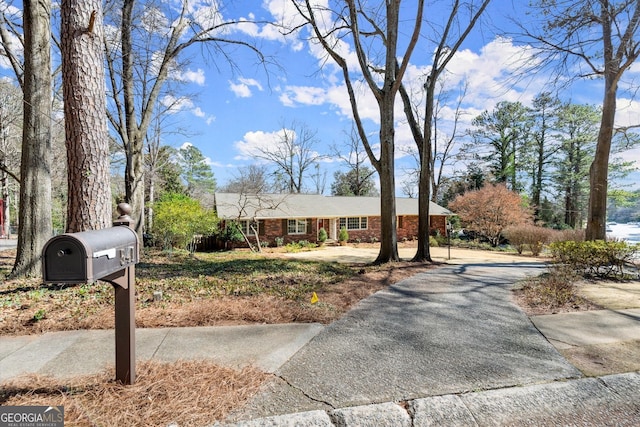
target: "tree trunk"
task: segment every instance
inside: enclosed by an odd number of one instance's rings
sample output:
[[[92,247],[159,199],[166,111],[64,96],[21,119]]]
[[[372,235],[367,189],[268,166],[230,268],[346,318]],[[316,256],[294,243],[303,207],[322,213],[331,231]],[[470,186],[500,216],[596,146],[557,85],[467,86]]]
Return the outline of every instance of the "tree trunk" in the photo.
[[[24,34],[24,110],[19,211],[20,217],[18,236],[17,254],[12,273],[13,277],[35,277],[41,275],[41,254],[43,246],[52,235],[51,188],[51,108],[50,1],[25,0],[23,4]]]
[[[143,139],[135,136],[129,142],[128,150],[129,154],[125,170],[125,193],[126,201],[132,206],[132,217],[136,223],[134,228],[140,239],[144,230],[145,223],[144,218],[145,195],[144,188],[144,176]]]
[[[380,180],[381,222],[381,243],[379,253],[374,263],[379,264],[401,260],[398,253],[397,240],[395,189],[395,166],[394,162],[395,146],[394,137],[395,139],[393,102],[395,98],[394,94],[388,92],[382,95],[380,110],[380,142],[381,146],[380,150],[379,173]]]
[[[608,181],[608,167],[611,144],[614,126],[616,103],[617,79],[609,73],[605,77],[605,94],[603,103],[601,123],[598,138],[594,159],[590,168],[590,183],[589,206],[586,232],[585,236],[586,240],[606,240],[606,216]]]
[[[144,159],[143,155],[144,145],[144,135],[146,131],[146,126],[138,126],[135,108],[135,90],[132,33],[134,0],[125,0],[123,4],[121,30],[122,60],[122,73],[126,129],[125,148],[127,160],[125,170],[125,193],[126,201],[132,206],[132,216],[135,222],[134,228],[141,243],[144,229]],[[152,114],[146,112],[142,114]]]
[[[150,171],[151,178],[149,181],[149,188],[148,192],[149,200],[149,206],[147,210],[147,222],[146,224],[150,233],[153,229],[153,205],[155,201],[155,178],[156,180],[155,168]]]
[[[3,212],[0,214],[4,221],[3,228],[0,232],[0,235],[8,236],[6,237],[10,239],[10,211],[9,207],[10,203],[9,196],[8,175],[4,170],[0,174],[1,178],[0,179],[1,183],[0,197],[4,202],[2,208]]]
[[[111,224],[112,213],[108,135],[106,121],[106,106],[103,52],[102,2],[98,0],[63,0],[61,4],[61,42],[65,127],[68,168],[68,199],[67,232],[74,232],[105,228]]]
[[[430,226],[430,182],[431,170],[425,167],[427,159],[423,159],[418,186],[418,205],[419,209],[418,216],[418,234],[417,249],[412,261],[419,262],[431,262],[429,238]],[[430,157],[431,150],[430,149],[430,144],[425,144],[429,149],[424,149],[424,155]]]

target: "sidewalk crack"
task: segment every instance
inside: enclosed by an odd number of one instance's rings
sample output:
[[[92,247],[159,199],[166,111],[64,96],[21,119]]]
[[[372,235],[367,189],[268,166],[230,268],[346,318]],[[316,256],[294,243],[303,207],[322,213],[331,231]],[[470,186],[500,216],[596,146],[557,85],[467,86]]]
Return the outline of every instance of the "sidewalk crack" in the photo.
[[[328,406],[332,410],[337,409],[330,402],[315,398],[309,394],[304,390],[301,388],[296,386],[289,381],[284,377],[280,375],[274,374],[274,375],[285,383],[290,387],[295,390],[299,391],[302,395],[314,402],[320,403]]]

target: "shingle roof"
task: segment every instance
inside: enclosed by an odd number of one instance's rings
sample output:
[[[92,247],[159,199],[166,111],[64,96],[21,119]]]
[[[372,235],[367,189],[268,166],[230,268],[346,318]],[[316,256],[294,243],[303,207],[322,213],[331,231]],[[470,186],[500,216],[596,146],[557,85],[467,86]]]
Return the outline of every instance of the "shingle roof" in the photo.
[[[380,197],[346,197],[303,194],[266,194],[252,195],[236,193],[214,193],[215,207],[219,217],[230,219],[306,218],[331,218],[355,216],[380,216]],[[396,197],[396,215],[418,215],[418,199]],[[430,215],[452,215],[452,212],[430,201]]]

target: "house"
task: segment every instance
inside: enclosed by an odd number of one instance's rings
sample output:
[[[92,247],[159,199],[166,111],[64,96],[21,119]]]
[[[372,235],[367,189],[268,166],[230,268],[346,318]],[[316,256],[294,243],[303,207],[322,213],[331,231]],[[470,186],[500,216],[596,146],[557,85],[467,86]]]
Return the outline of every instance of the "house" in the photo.
[[[266,194],[214,193],[214,207],[219,218],[225,221],[237,221],[246,235],[255,236],[256,223],[260,241],[274,245],[276,238],[281,238],[285,244],[303,240],[316,243],[319,229],[324,227],[330,240],[337,240],[339,230],[344,227],[348,230],[350,241],[379,241],[381,236],[380,197],[340,197],[306,194]],[[413,239],[417,236],[418,226],[418,200],[414,198],[396,198],[397,230],[398,240]],[[435,233],[437,229],[442,235],[446,234],[446,218],[453,213],[431,201],[430,206],[430,229]]]

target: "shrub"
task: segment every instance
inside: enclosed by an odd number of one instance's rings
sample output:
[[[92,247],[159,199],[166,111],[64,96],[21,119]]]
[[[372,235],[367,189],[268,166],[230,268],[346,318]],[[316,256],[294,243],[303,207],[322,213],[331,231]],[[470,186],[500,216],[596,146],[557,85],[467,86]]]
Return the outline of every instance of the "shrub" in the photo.
[[[585,229],[567,229],[565,230],[561,230],[556,233],[554,237],[554,241],[574,241],[579,242],[585,240]]]
[[[564,306],[570,303],[574,303],[578,298],[575,292],[575,282],[580,278],[572,270],[562,266],[555,266],[550,268],[549,272],[539,276],[526,279],[522,287],[525,298],[528,304],[534,307],[556,308]]]
[[[277,247],[282,247],[284,244],[284,238],[282,237],[275,237],[276,248]]]
[[[508,189],[503,185],[488,185],[478,190],[470,191],[456,197],[448,206],[452,210],[459,216],[464,226],[468,229],[487,239],[494,247],[499,244],[502,232],[507,227],[529,222],[532,216],[520,195]]]
[[[349,235],[345,227],[342,227],[339,232],[338,239],[338,241],[343,242],[345,242],[349,240]]]
[[[311,249],[317,247],[317,245],[308,241],[304,240],[299,240],[301,241],[288,243],[285,247],[286,252],[299,252],[306,248],[306,250]]]
[[[231,221],[226,223],[226,225],[223,231],[220,236],[223,241],[228,242],[239,242],[244,241],[244,237],[240,229],[240,225],[237,222]]]
[[[439,243],[435,236],[429,236],[429,246],[432,247],[439,247]]]
[[[530,224],[525,224],[521,225],[515,225],[507,227],[503,232],[504,236],[508,239],[510,244],[520,255],[524,250],[527,246],[534,256],[538,256],[541,252],[544,246],[551,242],[556,233],[555,231],[551,229]]]
[[[582,242],[571,241],[553,242],[550,246],[553,258],[556,262],[567,266],[576,272],[587,276],[610,277],[623,277],[624,274],[623,269],[624,265],[632,262],[640,249],[637,245],[633,245],[623,241],[608,241],[599,240],[595,241],[580,241]]]
[[[328,236],[326,231],[323,227],[319,229],[318,234],[318,242],[322,244],[327,240]]]
[[[185,248],[191,251],[195,250],[194,240],[194,236],[198,234],[205,235],[211,235],[215,233],[218,222],[217,218],[213,212],[203,208],[198,200],[194,199],[182,194],[172,193],[167,193],[154,205],[154,225],[153,232],[162,236],[162,239],[166,248],[174,247]]]

